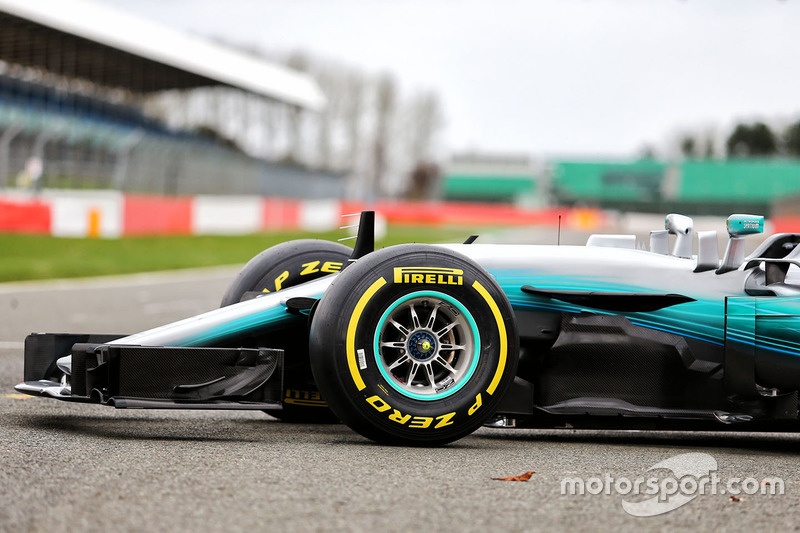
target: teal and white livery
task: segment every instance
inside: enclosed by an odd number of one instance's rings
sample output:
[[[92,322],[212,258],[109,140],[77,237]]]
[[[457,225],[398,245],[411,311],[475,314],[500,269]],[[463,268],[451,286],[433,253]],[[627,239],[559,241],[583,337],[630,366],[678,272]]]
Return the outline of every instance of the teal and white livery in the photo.
[[[764,217],[737,214],[728,218],[725,251],[720,258],[717,232],[695,232],[690,217],[668,214],[664,229],[651,230],[648,244],[631,235],[592,235],[585,246],[479,244],[472,237],[462,244],[434,245],[408,244],[374,251],[370,212],[364,212],[355,249],[315,240],[292,241],[267,250],[247,264],[231,286],[220,309],[132,335],[35,334],[26,339],[24,381],[15,388],[20,392],[68,401],[91,402],[123,408],[261,409],[286,421],[342,421],[369,439],[404,445],[439,445],[461,438],[484,424],[500,427],[573,427],[797,430],[800,376],[800,234],[772,234],[748,256],[745,252],[745,238],[764,231]]]

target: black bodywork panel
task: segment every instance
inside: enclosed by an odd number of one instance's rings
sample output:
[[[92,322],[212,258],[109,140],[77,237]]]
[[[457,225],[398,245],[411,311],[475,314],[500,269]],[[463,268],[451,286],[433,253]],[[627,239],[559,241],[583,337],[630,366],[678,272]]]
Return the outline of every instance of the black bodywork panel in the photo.
[[[529,285],[525,285],[521,289],[524,293],[568,302],[580,306],[619,312],[649,312],[654,311],[678,304],[695,301],[694,299],[683,295],[675,294],[634,293],[572,290],[561,290],[539,289]]]
[[[701,429],[712,429],[727,426],[757,430],[765,420],[797,420],[797,392],[768,396],[756,394],[746,398],[733,396],[726,391],[724,347],[711,348],[700,341],[633,324],[624,316],[586,313],[559,313],[523,310],[517,313],[520,335],[520,355],[518,377],[498,411],[500,415],[514,419],[516,427],[555,427],[566,424],[575,427],[632,427],[678,428],[685,423]],[[731,373],[741,373],[741,369],[732,364]],[[695,353],[702,353],[713,360],[697,358]]]
[[[39,386],[50,385],[57,389],[62,373],[55,363],[66,353],[71,355],[70,395],[55,398],[108,404],[120,408],[146,407],[152,408],[253,409],[279,409],[283,390],[283,350],[267,348],[220,348],[148,347],[105,344],[121,337],[112,335],[94,335],[36,334],[26,338],[25,361],[25,381]]]

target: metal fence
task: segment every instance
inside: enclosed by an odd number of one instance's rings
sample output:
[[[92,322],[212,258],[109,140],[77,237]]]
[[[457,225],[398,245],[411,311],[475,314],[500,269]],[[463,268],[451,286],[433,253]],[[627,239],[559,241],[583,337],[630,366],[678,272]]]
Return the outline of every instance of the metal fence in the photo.
[[[344,194],[344,181],[341,175],[272,163],[251,157],[237,150],[203,138],[183,133],[166,134],[128,126],[9,104],[0,100],[0,187],[43,188],[113,189],[130,192],[174,195],[187,194],[252,194],[307,198],[341,198]]]

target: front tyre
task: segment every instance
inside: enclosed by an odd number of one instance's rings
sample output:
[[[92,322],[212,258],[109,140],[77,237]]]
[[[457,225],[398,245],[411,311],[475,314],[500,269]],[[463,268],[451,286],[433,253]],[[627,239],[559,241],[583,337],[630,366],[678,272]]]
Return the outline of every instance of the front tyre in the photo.
[[[488,273],[468,258],[451,250],[428,245],[400,245],[369,254],[346,269],[329,287],[319,304],[312,322],[310,337],[310,358],[315,380],[329,406],[341,420],[366,437],[383,443],[411,445],[439,445],[461,438],[481,426],[492,414],[515,374],[517,358],[517,334],[512,309],[503,291]]]
[[[246,264],[228,288],[221,303],[221,307],[238,303],[248,295],[274,292],[341,271],[353,250],[344,245],[322,240],[304,239],[286,242],[269,248],[253,258]],[[265,412],[286,422],[311,423],[333,423],[338,421],[320,395],[311,373],[306,342],[306,324],[284,333],[268,340],[269,346],[286,350],[284,373],[283,410],[266,410]]]
[[[300,239],[279,244],[263,251],[248,262],[237,275],[224,294],[220,308],[240,302],[248,293],[267,293],[274,292],[341,271],[353,250],[342,244],[322,240],[308,239]]]

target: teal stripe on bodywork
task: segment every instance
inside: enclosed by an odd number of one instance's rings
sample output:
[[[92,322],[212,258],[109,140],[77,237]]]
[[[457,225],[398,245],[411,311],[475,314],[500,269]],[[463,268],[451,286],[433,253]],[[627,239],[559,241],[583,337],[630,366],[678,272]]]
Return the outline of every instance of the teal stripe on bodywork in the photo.
[[[616,292],[659,293],[654,288],[615,282],[599,276],[556,276],[518,270],[495,270],[491,272],[507,295],[512,306],[520,311],[536,309],[570,313],[587,313],[624,316],[636,325],[722,346],[725,338],[725,296],[746,297],[744,293],[723,295],[714,300],[701,299],[646,313],[629,313],[611,312],[524,293],[520,290],[523,285],[532,285],[538,289],[561,290],[578,290]],[[754,340],[752,333],[738,331],[730,327],[726,334],[729,339],[770,351],[800,356],[800,297],[772,297],[757,297],[758,334]],[[210,346],[233,336],[256,332],[274,325],[300,318],[288,313],[282,304],[275,307],[236,319],[171,343],[170,346]]]
[[[549,275],[539,275],[522,272],[493,271],[492,273],[508,296],[512,306],[517,309],[539,309],[573,313],[587,313],[624,316],[637,325],[700,340],[721,346],[724,342],[724,298],[718,301],[702,300],[680,304],[652,312],[642,313],[630,313],[612,312],[525,293],[520,289],[524,285],[531,285],[539,289],[556,290],[579,290],[607,292],[658,293],[651,288],[613,282],[603,278],[590,276],[556,277]]]
[[[257,329],[271,325],[279,321],[284,321],[288,318],[288,312],[285,307],[281,306],[247,316],[218,326],[189,337],[180,340],[172,344],[174,346],[207,346],[231,336],[244,333],[249,333]]]
[[[699,300],[684,303],[647,313],[631,313],[611,312],[525,293],[520,289],[524,285],[532,285],[539,289],[558,290],[577,290],[615,292],[656,293],[652,288],[611,282],[606,279],[591,276],[559,277],[548,275],[530,275],[523,272],[511,272],[495,271],[494,275],[508,296],[513,307],[517,309],[539,309],[573,313],[587,313],[625,316],[635,325],[696,339],[719,346],[724,346],[726,334],[725,326],[725,294],[717,300]],[[750,333],[729,329],[727,335],[730,339],[766,350],[800,356],[800,297],[757,297],[756,315],[758,334],[754,340]]]
[[[729,299],[728,315],[744,316],[750,318],[745,324],[752,324],[750,328],[735,327],[739,322],[729,321],[727,333],[729,339],[745,345],[752,346],[756,349],[756,354],[760,350],[795,355],[800,355],[800,297],[777,297],[763,296]]]
[[[289,314],[284,304],[237,319],[182,339],[170,344],[170,346],[208,346],[232,336],[250,333],[277,323],[285,323],[292,320],[307,320],[307,318]],[[316,298],[322,298],[320,293]]]

